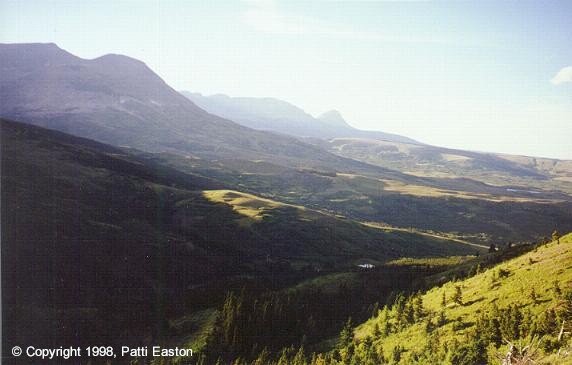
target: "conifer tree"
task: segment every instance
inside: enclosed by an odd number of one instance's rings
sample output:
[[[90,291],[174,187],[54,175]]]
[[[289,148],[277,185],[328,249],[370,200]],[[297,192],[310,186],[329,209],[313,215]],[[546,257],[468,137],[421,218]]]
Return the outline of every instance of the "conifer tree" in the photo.
[[[293,359],[291,364],[294,365],[305,365],[307,364],[305,355],[303,347],[300,347]]]
[[[459,305],[461,305],[463,304],[462,291],[461,287],[457,285],[455,286],[455,290],[452,298],[453,302]]]
[[[558,231],[556,230],[554,230],[552,234],[552,241],[556,241],[558,245],[560,242],[560,237],[561,237]]]
[[[353,341],[353,326],[351,316],[347,321],[339,335],[339,342],[338,347],[340,348],[344,348],[349,346]]]
[[[423,300],[421,294],[418,293],[415,297],[413,301],[414,318],[416,322],[420,321],[424,316],[425,315],[425,311],[423,305]]]

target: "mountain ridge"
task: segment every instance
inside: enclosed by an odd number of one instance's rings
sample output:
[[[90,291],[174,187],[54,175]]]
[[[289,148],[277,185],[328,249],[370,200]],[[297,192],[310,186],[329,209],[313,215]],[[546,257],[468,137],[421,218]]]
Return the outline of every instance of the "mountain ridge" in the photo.
[[[187,91],[180,92],[201,107],[209,112],[235,121],[251,128],[272,131],[300,137],[306,137],[326,139],[338,137],[369,137],[375,139],[404,142],[416,144],[421,143],[407,137],[379,131],[366,131],[354,128],[344,120],[340,113],[336,111],[337,115],[337,120],[333,122],[324,118],[335,116],[330,111],[318,117],[314,117],[297,106],[286,101],[274,98],[246,97],[235,97],[219,94],[208,96]]]
[[[173,89],[143,63],[130,57],[110,54],[90,60],[85,60],[72,55],[53,44],[0,44],[0,57],[3,65],[0,69],[0,117],[18,120],[115,145],[128,146],[152,152],[170,151],[210,158],[221,158],[266,159],[291,166],[312,165],[346,166],[352,168],[365,167],[363,163],[339,157],[311,144],[303,142],[293,137],[250,129],[234,122],[209,113]]]

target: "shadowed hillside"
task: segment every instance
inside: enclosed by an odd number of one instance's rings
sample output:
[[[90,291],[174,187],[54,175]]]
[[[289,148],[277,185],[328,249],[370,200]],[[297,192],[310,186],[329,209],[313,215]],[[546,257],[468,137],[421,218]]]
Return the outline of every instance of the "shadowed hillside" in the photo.
[[[49,128],[119,146],[129,146],[151,152],[166,151],[211,158],[268,159],[283,165],[298,166],[325,166],[329,168],[363,169],[365,164],[338,157],[322,149],[291,137],[253,130],[208,113],[174,90],[142,62],[126,56],[110,54],[91,60],[81,59],[59,48],[54,44],[0,44],[0,116]]]
[[[556,227],[566,230],[571,228],[570,196],[559,190],[530,188],[527,179],[507,180],[508,184],[487,184],[465,177],[465,170],[452,177],[436,177],[416,176],[383,167],[375,161],[352,155],[342,157],[327,151],[328,143],[309,144],[294,137],[253,130],[207,113],[171,88],[143,63],[125,56],[107,55],[91,60],[85,60],[72,55],[52,44],[2,44],[0,48],[0,58],[3,66],[0,70],[0,115],[9,116],[22,121],[113,144],[156,153],[155,157],[182,171],[216,179],[227,187],[342,215],[348,218],[405,228],[409,227],[455,235],[481,244],[533,240],[548,234]],[[502,168],[512,167],[504,173],[515,177],[524,172],[535,178],[539,173],[505,159],[481,158],[477,161],[493,162]],[[319,123],[338,126],[343,123],[336,113],[327,113]],[[261,108],[276,109],[265,104],[264,100],[255,102]],[[421,151],[432,147],[410,144]],[[290,115],[292,106],[287,104],[284,113]]]
[[[159,338],[169,332],[169,318],[209,307],[221,299],[227,289],[241,287],[251,282],[262,288],[276,289],[316,275],[318,269],[330,272],[354,267],[364,259],[381,262],[404,256],[422,257],[473,253],[476,248],[461,243],[404,232],[388,232],[301,207],[281,203],[234,191],[220,190],[225,184],[193,174],[186,174],[157,163],[152,155],[140,154],[136,156],[123,150],[58,132],[2,119],[0,127],[2,141],[2,250],[4,328],[10,335],[5,338],[5,345],[33,339],[39,343],[79,342],[87,344],[111,342],[123,344]]]
[[[302,346],[287,348],[272,353],[262,351],[244,364],[258,364],[262,358],[267,365],[294,363],[302,365],[383,364],[439,364],[462,365],[487,364],[572,364],[572,338],[570,333],[572,314],[572,233],[562,237],[555,233],[553,242],[507,249],[468,261],[426,280],[427,284],[434,279],[443,283],[424,292],[400,293],[387,305],[374,309],[371,318],[355,327],[350,318],[334,340],[323,342],[328,351],[317,351]],[[463,267],[471,269],[462,273]],[[406,262],[401,260],[395,265]]]

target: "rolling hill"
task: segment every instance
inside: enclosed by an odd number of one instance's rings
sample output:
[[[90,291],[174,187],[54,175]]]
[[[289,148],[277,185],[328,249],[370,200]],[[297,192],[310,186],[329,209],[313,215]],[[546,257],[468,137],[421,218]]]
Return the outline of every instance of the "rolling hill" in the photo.
[[[514,185],[513,189],[533,191],[535,195],[539,192],[556,190],[568,194],[572,193],[572,161],[523,156],[467,151],[426,145],[392,142],[361,138],[334,138],[319,145],[338,155],[417,176],[432,177],[458,178],[463,177],[493,185]]]
[[[422,145],[405,137],[355,130],[335,110],[315,118],[288,103],[273,99],[190,96],[218,104],[206,111],[171,88],[143,63],[125,56],[107,55],[91,60],[81,59],[51,44],[4,44],[0,46],[0,115],[22,121],[0,119],[2,190],[2,289],[4,350],[16,343],[106,345],[201,342],[203,348],[229,347],[228,359],[237,354],[254,355],[260,344],[274,349],[306,342],[315,349],[329,346],[319,341],[334,335],[341,316],[353,315],[363,321],[379,303],[396,297],[395,306],[357,328],[355,342],[350,335],[332,356],[346,356],[349,351],[375,350],[395,363],[455,361],[451,357],[478,353],[493,356],[504,347],[474,344],[474,329],[491,323],[493,315],[532,317],[560,306],[563,300],[551,298],[548,278],[568,287],[570,236],[494,268],[476,266],[509,251],[515,241],[517,251],[531,246],[520,244],[547,237],[555,230],[572,231],[572,206],[569,161],[479,153]],[[398,294],[467,275],[463,268],[471,266],[473,277],[434,288],[426,293],[407,297]],[[509,332],[508,323],[502,334],[524,342],[533,325]],[[490,243],[502,245],[503,251],[483,256]],[[245,335],[235,342],[228,329],[232,327]],[[408,348],[395,346],[407,337],[415,339]],[[538,322],[550,342],[555,346],[545,322]],[[227,334],[219,343],[212,341],[218,330]],[[380,336],[375,324],[393,328]],[[440,309],[437,303],[445,292],[446,301]],[[508,308],[508,298],[519,305]]]
[[[349,219],[455,235],[479,244],[535,240],[557,228],[563,230],[572,229],[570,196],[567,191],[550,185],[552,180],[546,178],[545,173],[506,159],[474,157],[479,161],[500,166],[496,171],[503,171],[493,183],[478,182],[479,163],[460,170],[456,175],[422,176],[401,172],[403,163],[399,162],[390,169],[382,165],[392,161],[384,157],[377,159],[375,152],[367,149],[365,156],[348,152],[346,148],[332,148],[332,142],[312,138],[313,144],[295,137],[263,131],[257,131],[208,113],[170,87],[142,62],[121,55],[107,55],[91,60],[81,59],[51,44],[2,44],[0,48],[0,115],[114,145],[154,153],[154,158],[180,171],[213,179],[230,188],[273,199],[345,216]],[[285,115],[308,115],[283,101],[254,100],[253,110],[266,110],[270,115],[278,109]],[[337,128],[346,124],[337,113],[331,112],[319,117],[321,123]],[[408,143],[417,151],[433,147]],[[438,172],[437,162],[426,165],[430,171],[433,165]],[[455,157],[451,165],[462,160]]]
[[[227,289],[239,288],[252,282],[261,287],[276,289],[320,274],[351,269],[365,261],[379,263],[405,256],[419,257],[473,254],[477,248],[453,240],[367,226],[323,212],[231,190],[224,183],[196,174],[182,172],[164,165],[153,155],[114,147],[55,131],[1,119],[2,217],[2,278],[4,315],[5,345],[32,340],[45,344],[76,342],[83,344],[106,343],[123,344],[149,341],[169,332],[168,320],[193,311],[206,309],[221,300]]]

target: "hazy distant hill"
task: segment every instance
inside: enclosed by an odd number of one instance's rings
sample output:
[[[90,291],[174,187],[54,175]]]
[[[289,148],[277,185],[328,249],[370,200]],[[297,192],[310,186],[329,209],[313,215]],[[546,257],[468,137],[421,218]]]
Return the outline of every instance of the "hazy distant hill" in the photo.
[[[303,165],[358,166],[363,164],[341,158],[322,149],[291,137],[253,130],[217,116],[208,113],[174,90],[142,62],[125,56],[117,55],[107,55],[91,60],[81,59],[59,48],[54,44],[0,44],[0,116],[19,120],[116,145],[125,145],[149,151],[167,151],[213,158],[269,159],[282,164],[299,166]]]
[[[298,107],[287,102],[273,98],[233,97],[220,94],[209,96],[205,96],[199,93],[185,91],[181,92],[196,104],[210,113],[230,119],[248,127],[256,129],[273,131],[301,137],[309,137],[327,139],[338,137],[358,137],[419,144],[410,138],[393,134],[375,131],[365,131],[354,128],[346,122],[338,111],[333,110],[325,113],[315,118]]]
[[[358,160],[371,164],[403,172],[412,175],[428,177],[468,178],[494,185],[513,185],[528,186],[529,189],[516,188],[512,190],[558,190],[572,194],[572,161],[524,156],[469,151],[426,145],[422,145],[355,138],[335,138],[319,145],[341,156]]]
[[[543,186],[541,181],[548,181],[543,174],[504,159],[479,159],[500,165],[505,177],[526,173],[527,179],[487,185],[465,178],[483,170],[478,164],[470,165],[452,178],[446,174],[436,177],[415,176],[397,171],[406,171],[398,154],[397,164],[389,169],[382,166],[392,160],[374,150],[366,149],[364,155],[353,153],[351,148],[338,148],[337,141],[348,140],[340,138],[330,140],[311,138],[312,145],[292,136],[251,129],[206,112],[171,88],[143,63],[125,56],[109,55],[91,60],[85,60],[72,55],[53,44],[0,44],[0,115],[118,146],[128,146],[148,152],[162,152],[161,157],[178,169],[192,173],[200,169],[206,176],[218,179],[238,190],[292,203],[340,213],[350,218],[451,233],[479,242],[528,239],[549,233],[555,227],[568,227],[570,196],[553,190],[552,185]],[[319,117],[321,125],[345,128],[343,118],[334,111]],[[378,139],[353,138],[352,141],[373,141],[380,144],[397,143],[423,151],[434,147],[411,143],[391,142]],[[414,166],[438,170],[438,162],[420,160],[415,155],[412,160]],[[281,115],[291,115],[291,106],[278,102],[280,106],[263,107],[270,110],[281,109]],[[530,174],[539,184],[529,189]],[[513,206],[509,215],[505,213],[508,206]],[[298,116],[307,115],[298,109]],[[256,104],[266,105],[265,99]]]
[[[255,129],[274,131],[300,137],[309,137],[308,141],[340,156],[418,176],[456,178],[467,177],[494,185],[527,185],[546,190],[558,190],[572,194],[572,165],[570,161],[459,150],[422,144],[407,137],[380,132],[359,130],[350,126],[338,111],[334,110],[326,112],[315,118],[298,107],[287,102],[272,98],[232,97],[220,94],[209,96],[183,91],[182,93],[203,109]]]

